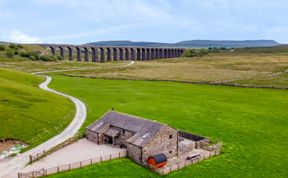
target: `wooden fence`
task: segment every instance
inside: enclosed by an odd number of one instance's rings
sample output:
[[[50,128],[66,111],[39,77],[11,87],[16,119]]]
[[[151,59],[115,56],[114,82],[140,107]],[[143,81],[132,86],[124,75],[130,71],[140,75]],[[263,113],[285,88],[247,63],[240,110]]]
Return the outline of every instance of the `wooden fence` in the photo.
[[[18,173],[18,178],[32,178],[41,177],[58,173],[66,171],[71,171],[69,170],[77,169],[95,164],[114,159],[125,157],[127,156],[127,150],[124,150],[124,151],[117,153],[99,157],[81,161],[69,164],[51,168],[47,169],[42,168],[44,169],[35,170],[30,172],[24,173]]]
[[[209,158],[220,154],[220,150],[218,151],[219,150],[215,151],[217,150],[210,152],[210,154],[205,156],[204,154],[204,156],[200,156],[190,160],[188,160],[174,164],[169,166],[165,166],[164,168],[158,169],[153,170],[160,175],[163,176],[169,174],[170,172],[177,171],[185,167],[189,166],[193,164],[195,164],[201,161]]]

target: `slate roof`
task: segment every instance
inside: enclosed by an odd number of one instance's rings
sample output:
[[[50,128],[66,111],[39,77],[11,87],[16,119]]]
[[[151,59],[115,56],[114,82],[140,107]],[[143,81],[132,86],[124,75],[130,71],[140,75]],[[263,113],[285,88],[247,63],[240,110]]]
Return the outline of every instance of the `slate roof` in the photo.
[[[135,135],[128,139],[127,142],[131,143],[138,146],[142,147],[152,138],[164,127],[166,126],[166,125],[135,116],[128,115],[126,114],[113,111],[109,111],[97,121],[86,128],[90,130],[96,132],[100,131],[101,126],[108,124],[112,126],[118,127],[125,130],[131,131],[135,133]]]
[[[107,129],[104,133],[104,134],[112,137],[116,137],[120,132],[118,130],[111,128]]]

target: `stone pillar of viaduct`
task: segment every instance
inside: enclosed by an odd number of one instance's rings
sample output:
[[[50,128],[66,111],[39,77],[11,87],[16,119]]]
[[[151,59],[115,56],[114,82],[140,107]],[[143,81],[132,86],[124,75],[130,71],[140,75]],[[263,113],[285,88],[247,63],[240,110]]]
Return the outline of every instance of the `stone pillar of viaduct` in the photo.
[[[125,60],[128,61],[129,61],[129,57],[130,57],[129,53],[130,53],[128,48],[125,48]]]
[[[109,48],[105,49],[107,50],[107,61],[111,61],[111,49]]]
[[[117,61],[118,59],[118,53],[117,48],[113,48],[113,61]]]
[[[136,60],[139,61],[141,60],[141,49],[139,48],[136,49],[137,55],[137,56]]]
[[[96,48],[91,47],[93,48],[91,48],[92,52],[92,62],[97,62],[98,60],[98,49]]]
[[[77,61],[81,61],[81,51],[82,53],[81,49],[82,51],[81,47],[76,47],[76,51],[77,55],[76,53],[77,57]]]
[[[100,62],[103,62],[101,63],[105,62],[105,52],[104,48],[99,48],[100,50]]]
[[[124,57],[124,52],[123,48],[119,48],[119,57],[120,61],[123,61]]]
[[[146,49],[144,48],[141,49],[141,55],[142,53],[141,59],[142,61],[146,60]]]
[[[130,49],[131,59],[133,61],[135,61],[135,49],[133,48]]]
[[[84,58],[85,62],[88,62],[89,60],[89,49],[86,47],[82,48],[84,49]]]
[[[151,60],[151,49],[147,48],[146,51],[146,60]]]

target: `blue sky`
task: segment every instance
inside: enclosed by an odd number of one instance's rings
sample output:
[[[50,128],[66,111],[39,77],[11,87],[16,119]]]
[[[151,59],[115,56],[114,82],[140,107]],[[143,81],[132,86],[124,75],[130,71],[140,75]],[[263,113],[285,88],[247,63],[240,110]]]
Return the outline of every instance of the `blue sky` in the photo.
[[[127,40],[142,41],[175,42],[196,39],[225,40],[266,39],[273,39],[283,43],[288,43],[288,0],[0,0],[0,41],[8,41],[24,43],[71,43],[80,44],[94,41],[109,40]]]

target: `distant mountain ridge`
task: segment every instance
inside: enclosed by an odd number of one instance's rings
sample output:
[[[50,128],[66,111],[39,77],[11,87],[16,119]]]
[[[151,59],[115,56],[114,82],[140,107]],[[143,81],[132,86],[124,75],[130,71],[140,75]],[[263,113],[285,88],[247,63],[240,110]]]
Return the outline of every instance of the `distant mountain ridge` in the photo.
[[[225,40],[191,40],[187,41],[183,41],[176,43],[166,43],[152,42],[148,42],[142,41],[144,42],[124,41],[106,41],[92,42],[85,45],[107,46],[127,46],[144,47],[142,46],[149,47],[173,47],[194,48],[200,48],[219,47],[234,48],[255,47],[268,47],[280,45],[281,44],[276,41],[272,40],[245,40],[241,41]]]

